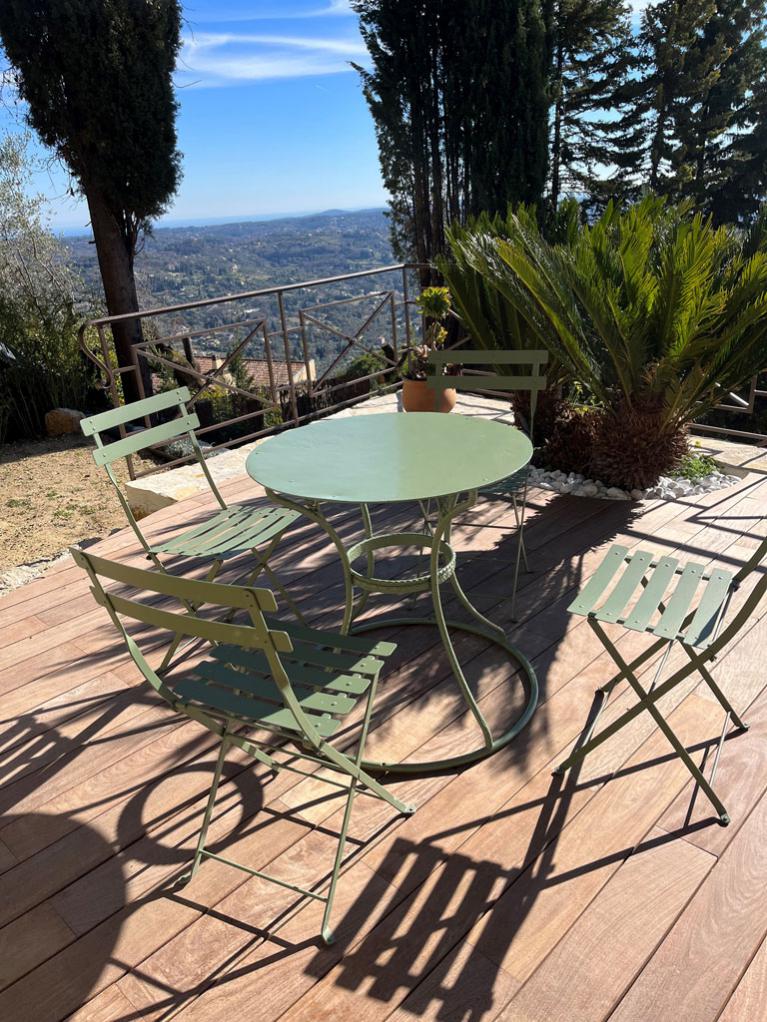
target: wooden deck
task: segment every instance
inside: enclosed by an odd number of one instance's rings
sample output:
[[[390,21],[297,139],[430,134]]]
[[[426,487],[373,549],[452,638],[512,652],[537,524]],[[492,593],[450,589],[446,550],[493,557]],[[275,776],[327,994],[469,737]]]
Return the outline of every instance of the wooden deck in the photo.
[[[354,857],[340,885],[334,922],[339,942],[328,950],[316,942],[320,907],[212,861],[181,891],[171,884],[188,861],[213,767],[213,741],[202,729],[175,716],[144,687],[78,569],[67,563],[0,601],[0,1019],[10,1022],[159,1019],[206,1020],[440,1020],[444,1022],[590,1020],[756,1020],[767,1015],[767,606],[718,665],[718,679],[752,728],[726,742],[717,784],[734,822],[720,829],[702,797],[694,801],[686,770],[644,716],[599,749],[576,776],[553,779],[551,767],[578,738],[609,664],[584,621],[567,616],[566,606],[613,540],[730,566],[746,559],[766,529],[767,478],[752,474],[730,490],[685,502],[634,505],[535,495],[527,536],[536,571],[522,578],[521,621],[513,627],[502,599],[509,589],[514,532],[496,505],[480,504],[458,531],[464,584],[534,662],[543,691],[533,722],[510,749],[458,775],[407,779],[395,788],[420,809],[405,821],[372,800],[357,799],[352,825]],[[234,857],[305,884],[327,869],[340,803],[315,781],[284,774],[275,779],[233,755],[211,833]],[[401,628],[397,657],[380,690],[372,739],[377,753],[423,759],[447,754],[475,740],[431,631]],[[320,623],[337,624],[342,590],[332,552],[319,530],[307,525],[281,546],[275,566]],[[519,684],[497,650],[463,636],[457,643],[476,695],[499,726],[520,706]],[[709,753],[722,725],[720,707],[692,682],[665,699],[674,727],[699,757]],[[148,532],[163,535],[205,511],[205,501],[193,500],[154,515]],[[106,556],[143,563],[129,534],[120,531],[93,549]],[[229,500],[260,498],[245,478],[227,487]],[[610,717],[632,700],[622,689],[607,712]],[[338,513],[342,532],[357,528],[351,512]],[[637,648],[641,635],[622,638],[622,650]]]

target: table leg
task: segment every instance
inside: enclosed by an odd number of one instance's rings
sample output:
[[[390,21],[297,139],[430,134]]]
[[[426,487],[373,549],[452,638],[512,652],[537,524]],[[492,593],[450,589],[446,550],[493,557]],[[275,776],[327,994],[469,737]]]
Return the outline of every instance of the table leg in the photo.
[[[326,533],[338,552],[344,584],[344,613],[340,631],[344,635],[348,634],[354,615],[359,612],[368,595],[363,593],[363,598],[355,608],[353,582],[347,550],[338,534],[322,511],[320,503],[312,504],[302,504],[266,488],[266,493],[274,503],[297,511],[315,523]],[[368,538],[372,535],[370,516],[366,505],[361,505],[364,529]],[[368,561],[372,564],[372,554]]]
[[[509,744],[528,723],[537,705],[538,685],[532,665],[507,639],[504,630],[486,618],[471,602],[461,587],[454,570],[449,577],[458,602],[474,619],[474,623],[446,619],[442,602],[440,571],[445,579],[447,571],[440,567],[440,549],[449,549],[453,518],[473,503],[477,493],[470,494],[461,502],[457,495],[439,499],[436,524],[427,537],[430,550],[428,579],[424,578],[422,591],[431,591],[434,615],[428,618],[388,615],[352,625],[368,598],[369,590],[364,589],[355,604],[353,575],[348,551],[340,537],[323,513],[319,503],[303,505],[281,495],[266,491],[276,503],[299,511],[322,528],[337,549],[344,579],[345,605],[341,633],[362,633],[385,627],[399,627],[413,625],[436,625],[452,672],[467,708],[475,720],[482,735],[482,744],[467,752],[441,760],[397,763],[366,761],[362,764],[366,770],[396,774],[426,774],[459,768],[487,757]],[[466,679],[453,645],[451,629],[466,632],[496,643],[517,662],[527,680],[528,696],[524,709],[513,725],[495,738]],[[370,549],[365,552],[368,576],[379,586],[391,587],[392,583],[374,578],[374,553]],[[360,505],[366,540],[374,535],[367,505]]]

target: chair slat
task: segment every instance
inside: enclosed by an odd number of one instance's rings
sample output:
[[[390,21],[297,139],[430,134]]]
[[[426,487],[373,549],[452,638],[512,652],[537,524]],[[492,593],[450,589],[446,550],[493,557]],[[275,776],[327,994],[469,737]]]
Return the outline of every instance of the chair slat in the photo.
[[[521,493],[524,487],[529,472],[530,464],[524,468],[519,470],[510,476],[495,483],[489,484],[480,488],[480,492],[484,494],[493,494],[506,495],[514,493]]]
[[[350,695],[360,696],[366,692],[370,685],[370,679],[360,675],[330,673],[319,668],[291,662],[289,653],[280,658],[288,671],[291,682],[336,691],[344,692]],[[223,663],[244,667],[253,672],[270,675],[269,664],[264,654],[258,651],[241,649],[232,646],[222,645],[211,650],[210,655]]]
[[[626,547],[618,545],[613,545],[574,601],[568,606],[568,611],[576,614],[585,615],[589,613],[623,563],[628,552]]]
[[[236,507],[230,507],[207,519],[199,525],[170,540],[161,543],[153,547],[154,551],[168,553],[179,552],[189,546],[191,542],[207,535],[216,525],[219,520],[229,521],[234,520],[238,522],[247,519],[249,513],[247,509]]]
[[[394,653],[397,647],[395,643],[361,636],[345,635],[314,629],[291,622],[283,622],[267,616],[266,620],[270,628],[279,627],[283,629],[297,642],[315,643],[320,646],[379,657],[387,657]]]
[[[251,593],[255,593],[258,604],[262,610],[274,612],[277,608],[276,601],[271,590],[190,579],[159,572],[154,572],[109,560],[71,547],[70,552],[76,564],[84,569],[89,564],[98,576],[129,586],[137,590],[145,590],[187,601],[191,604],[209,604],[232,609],[248,609],[251,605]],[[273,618],[270,627],[284,631],[282,622]]]
[[[257,544],[262,545],[269,541],[282,531],[292,522],[300,516],[299,512],[284,509],[272,509],[262,516],[260,520],[242,532],[236,539],[234,549],[240,547],[244,550],[248,550]]]
[[[301,733],[301,729],[293,715],[288,709],[275,709],[273,705],[259,703],[249,697],[193,679],[186,679],[175,686],[175,690],[184,701],[194,701],[228,715],[239,717],[264,727]],[[341,722],[330,716],[307,715],[320,737],[330,737],[340,726]]]
[[[199,427],[200,423],[196,413],[188,413],[163,424],[138,431],[122,439],[93,450],[94,461],[100,466],[111,463],[118,459],[145,449],[163,442],[172,440]]]
[[[334,668],[347,672],[357,673],[373,677],[377,676],[383,665],[383,661],[369,656],[358,657],[351,653],[334,653],[318,649],[312,645],[306,645],[294,640],[291,658],[302,663]]]
[[[506,365],[543,365],[548,363],[549,353],[546,349],[482,350],[443,349],[429,353],[429,361],[434,365],[457,364]]]
[[[156,627],[178,634],[202,638],[212,642],[227,642],[253,648],[263,648],[267,638],[259,637],[254,627],[245,625],[241,626],[219,621],[200,618],[192,614],[171,612],[110,593],[108,599],[117,613]],[[269,635],[271,643],[281,652],[290,650],[290,643],[285,633],[269,631]]]
[[[227,688],[243,691],[258,699],[283,706],[282,695],[272,678],[259,674],[252,674],[236,670],[224,663],[204,661],[194,667],[194,673],[203,680],[210,681]],[[316,691],[294,684],[294,691],[303,709],[342,715],[349,713],[356,706],[356,700],[350,698],[347,694],[331,691]]]
[[[680,628],[688,612],[705,569],[703,565],[691,562],[686,565],[673,593],[666,605],[666,609],[657,625],[653,629],[653,634],[661,638],[674,639],[678,636]]]
[[[81,421],[80,425],[84,435],[91,436],[101,432],[170,408],[175,407],[190,400],[190,392],[187,387],[182,387],[106,411],[87,418]]]
[[[522,391],[541,391],[546,389],[547,383],[546,377],[537,375],[523,376],[511,376],[490,374],[484,375],[474,374],[467,376],[439,375],[427,376],[426,380],[429,387],[436,390],[452,389],[461,390],[474,390],[479,389],[505,392]]]
[[[720,610],[732,585],[734,574],[720,569],[715,569],[711,575],[695,614],[683,637],[686,644],[693,646],[704,646],[711,639],[718,616]]]
[[[616,585],[604,604],[595,614],[598,620],[609,623],[614,623],[620,620],[625,607],[640,584],[642,579],[653,559],[653,553],[640,550],[634,554]]]
[[[677,570],[679,562],[674,558],[664,556],[657,564],[648,583],[632,611],[626,618],[624,622],[625,626],[633,630],[644,631],[648,626],[651,618],[657,610],[669,583]]]

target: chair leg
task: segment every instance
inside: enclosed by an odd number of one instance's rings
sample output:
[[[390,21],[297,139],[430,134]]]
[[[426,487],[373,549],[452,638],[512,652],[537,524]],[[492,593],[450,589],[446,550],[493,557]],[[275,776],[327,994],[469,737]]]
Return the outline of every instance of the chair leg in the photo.
[[[182,634],[178,632],[172,641],[156,673],[161,677],[168,669],[172,659],[182,641]],[[206,583],[214,580],[220,571],[224,560],[218,559],[214,561],[205,578]],[[194,606],[189,604],[188,609],[188,613],[196,613],[201,605]]]
[[[321,935],[325,945],[331,945],[334,941],[334,936],[330,926],[330,919],[337,885],[342,863],[354,799],[357,792],[357,783],[353,776],[351,779],[336,852],[334,858],[330,884],[326,896],[326,901],[321,928]]]
[[[361,770],[377,684],[373,681],[368,692],[367,701],[354,763],[355,768],[359,776],[350,776],[349,789],[330,882],[326,897],[326,903],[321,929],[322,939],[329,946],[334,939],[330,924],[330,920],[337,883],[341,868],[353,803],[358,789],[358,780],[367,777]],[[386,801],[398,808],[401,813],[411,814],[415,807],[405,805],[386,792]],[[361,782],[369,787],[367,780]]]
[[[630,683],[650,714],[684,763],[695,780],[714,807],[719,817],[719,822],[723,825],[729,824],[730,818],[725,808],[708,781],[683,744],[678,738],[659,710],[652,699],[648,699],[648,694],[633,675],[629,673],[628,678]]]
[[[526,548],[524,544],[524,516],[520,522],[519,508],[517,503],[516,494],[512,494],[512,506],[514,511],[516,524],[517,528],[518,542],[521,549],[522,560],[524,565],[525,573],[530,571],[527,555]]]
[[[737,713],[715,681],[713,677],[705,665],[692,648],[681,642],[683,648],[723,708],[730,716],[733,722],[737,728],[744,731],[748,730],[748,726]]]
[[[517,523],[517,549],[512,587],[511,608],[511,619],[516,622],[516,599],[518,584],[521,563],[524,558],[525,570],[529,572],[526,550],[524,544],[524,529],[525,507],[526,500],[523,496],[522,510],[520,515],[517,505],[516,496],[512,497],[515,516]]]
[[[247,577],[245,584],[249,586],[253,585],[258,577],[262,572],[266,574],[274,588],[278,590],[296,618],[303,625],[307,624],[305,617],[301,612],[283,584],[279,580],[269,565],[268,560],[283,535],[279,534],[271,541],[264,552],[260,556],[255,548],[253,552],[257,558],[257,562],[253,570]]]
[[[203,853],[206,838],[220,782],[228,744],[226,731],[224,731],[214,772],[213,781],[196,847],[195,855],[190,871],[182,877],[180,883],[185,884],[191,881],[198,870]]]
[[[638,697],[638,704],[623,714],[596,736],[574,751],[554,772],[560,775],[584,759],[588,754],[632,720],[643,710],[649,712],[701,789],[715,808],[721,824],[726,825],[731,821],[724,806],[708,781],[656,706],[656,701],[702,665],[693,657],[689,665],[677,671],[659,687],[649,692],[645,690],[608,636],[595,620],[589,619],[592,626],[619,669],[621,676],[626,678]]]

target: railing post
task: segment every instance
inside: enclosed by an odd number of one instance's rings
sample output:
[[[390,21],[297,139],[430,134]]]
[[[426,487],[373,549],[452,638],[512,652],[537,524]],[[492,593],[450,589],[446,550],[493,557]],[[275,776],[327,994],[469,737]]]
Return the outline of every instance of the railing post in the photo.
[[[294,424],[298,424],[299,419],[294,381],[292,369],[292,357],[290,349],[289,338],[283,292],[279,291],[277,296],[281,327],[284,347],[291,405],[291,411],[293,416]]]

